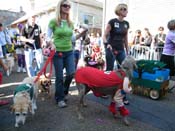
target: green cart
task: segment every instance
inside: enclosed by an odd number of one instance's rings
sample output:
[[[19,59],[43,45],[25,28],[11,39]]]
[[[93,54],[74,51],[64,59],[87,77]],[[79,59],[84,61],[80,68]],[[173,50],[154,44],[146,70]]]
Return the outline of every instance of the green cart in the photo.
[[[147,96],[151,97],[150,98],[155,100],[160,98],[166,95],[168,91],[169,77],[169,69],[164,68],[165,66],[165,64],[159,61],[147,60],[138,60],[137,63],[138,69],[133,72],[133,77],[132,82],[133,88],[133,92],[137,94],[141,94]]]
[[[166,95],[168,91],[168,88],[169,80],[168,80],[161,82],[154,81],[150,80],[137,78],[133,78],[132,81],[133,92],[134,94],[138,94],[146,96],[149,96],[151,99],[156,100]]]

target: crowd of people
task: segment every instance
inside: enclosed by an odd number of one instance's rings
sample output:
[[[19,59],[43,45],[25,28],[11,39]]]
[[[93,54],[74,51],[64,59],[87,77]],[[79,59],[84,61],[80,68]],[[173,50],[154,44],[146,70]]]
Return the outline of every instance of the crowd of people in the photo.
[[[8,73],[8,67],[3,63],[2,59],[6,57],[7,52],[6,45],[9,44],[9,45],[14,44],[17,57],[17,72],[27,72],[28,76],[31,77],[37,75],[37,73],[42,67],[44,60],[42,50],[42,43],[43,41],[49,45],[49,49],[56,50],[53,59],[53,63],[55,70],[55,75],[56,79],[55,84],[55,100],[59,107],[63,108],[67,106],[67,103],[66,103],[70,85],[77,67],[78,62],[80,58],[85,56],[84,52],[85,53],[93,58],[93,47],[99,47],[100,52],[104,53],[106,58],[106,67],[104,70],[108,71],[112,71],[114,68],[114,63],[117,62],[119,66],[128,54],[129,56],[129,46],[134,45],[140,45],[149,47],[153,44],[155,46],[159,46],[163,48],[161,60],[167,64],[167,68],[170,68],[171,72],[170,75],[174,77],[174,70],[175,38],[175,20],[171,20],[168,24],[169,31],[166,36],[164,32],[164,27],[160,26],[158,29],[158,33],[153,37],[148,28],[144,28],[144,35],[142,35],[142,31],[139,29],[135,31],[135,36],[129,39],[130,35],[129,29],[130,27],[129,22],[125,20],[128,12],[128,6],[122,3],[116,6],[115,11],[116,17],[110,20],[109,21],[104,32],[103,31],[104,36],[101,38],[101,32],[93,32],[88,35],[88,27],[84,26],[74,29],[74,25],[70,18],[70,12],[71,4],[69,0],[60,0],[57,5],[55,18],[51,19],[49,22],[48,29],[45,35],[43,35],[40,26],[35,23],[35,16],[31,16],[28,20],[26,24],[19,23],[17,32],[11,40],[9,33],[4,30],[2,25],[0,22],[0,64],[4,71]],[[125,96],[124,101],[127,105],[129,103]],[[84,50],[87,44],[89,46],[86,52]],[[64,81],[64,68],[66,72],[66,77]],[[1,106],[4,103],[0,101]],[[45,39],[43,40],[43,36]]]
[[[163,47],[165,43],[165,39],[166,35],[164,31],[164,27],[163,26],[159,26],[161,27],[158,27],[158,29],[157,33],[153,35],[153,33],[152,35],[148,28],[144,28],[143,31],[139,29],[136,30],[134,35],[132,31],[130,31],[129,36],[130,37],[129,41],[129,45],[139,45],[151,47],[151,46],[162,47]]]

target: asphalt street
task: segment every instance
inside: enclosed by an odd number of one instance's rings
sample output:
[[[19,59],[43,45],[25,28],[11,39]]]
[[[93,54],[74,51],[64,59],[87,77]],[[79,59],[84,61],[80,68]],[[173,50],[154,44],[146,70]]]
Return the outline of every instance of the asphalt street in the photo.
[[[92,93],[89,93],[86,98],[88,107],[84,109],[83,113],[86,119],[82,121],[78,120],[76,110],[76,106],[78,102],[77,90],[73,84],[70,89],[70,93],[68,101],[68,107],[63,109],[58,108],[58,107],[53,100],[53,98],[49,99],[44,96],[40,94],[37,100],[38,109],[35,115],[28,114],[26,123],[18,128],[14,128],[15,121],[15,117],[13,113],[11,113],[10,106],[14,103],[12,102],[14,88],[27,76],[23,73],[16,73],[14,68],[13,73],[9,77],[5,76],[3,78],[3,83],[0,87],[0,99],[7,99],[11,103],[5,106],[0,106],[0,131],[62,131],[110,131],[108,130],[115,131],[174,131],[175,129],[175,97],[174,99],[175,93],[173,89],[172,93],[168,93],[167,96],[159,100],[152,100],[148,97],[136,95],[132,94],[127,96],[131,104],[126,107],[130,110],[131,114],[129,118],[131,125],[128,127],[123,124],[120,116],[115,120],[108,110],[107,106],[109,105],[110,101],[109,99],[104,99],[95,97]],[[54,76],[53,79],[53,89],[54,87]]]

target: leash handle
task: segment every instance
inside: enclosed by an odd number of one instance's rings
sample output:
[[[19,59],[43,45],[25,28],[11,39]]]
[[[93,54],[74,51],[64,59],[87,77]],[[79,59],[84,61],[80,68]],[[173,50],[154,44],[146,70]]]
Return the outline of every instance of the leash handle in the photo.
[[[52,74],[52,60],[55,53],[55,50],[51,50],[50,55],[47,59],[43,67],[37,75],[36,79],[34,81],[35,84],[39,79],[43,72],[45,74],[43,75],[47,78],[50,78]],[[49,64],[50,62],[50,69],[48,77],[46,74],[47,67]]]

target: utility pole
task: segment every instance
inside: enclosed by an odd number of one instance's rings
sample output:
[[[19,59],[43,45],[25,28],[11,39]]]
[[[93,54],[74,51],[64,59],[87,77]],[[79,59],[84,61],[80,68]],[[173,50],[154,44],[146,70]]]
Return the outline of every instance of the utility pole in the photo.
[[[29,0],[31,5],[31,10],[33,11],[35,8],[35,0]]]

